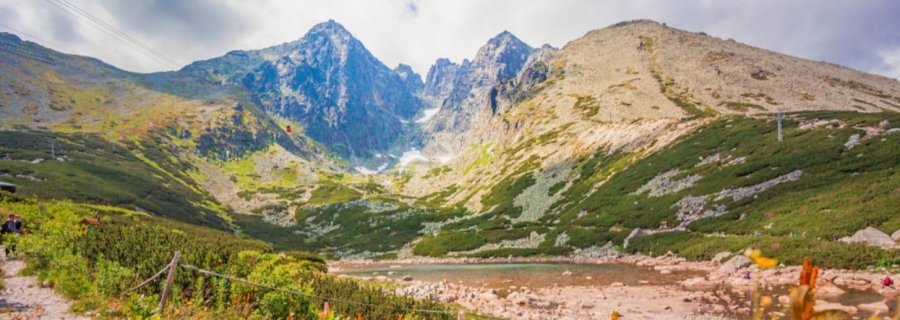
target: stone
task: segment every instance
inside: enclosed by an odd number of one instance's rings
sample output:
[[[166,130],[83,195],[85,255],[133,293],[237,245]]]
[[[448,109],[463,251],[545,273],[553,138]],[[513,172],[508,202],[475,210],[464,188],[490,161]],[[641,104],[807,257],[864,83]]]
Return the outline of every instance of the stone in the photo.
[[[892,237],[877,229],[872,227],[868,227],[864,229],[857,231],[853,236],[841,238],[840,241],[848,243],[854,243],[859,242],[867,245],[880,247],[883,248],[892,248],[896,246],[895,240]]]
[[[874,314],[886,314],[889,310],[888,305],[882,301],[866,304],[861,304],[857,306],[858,309],[873,313]]]
[[[614,287],[624,287],[625,285],[623,283],[619,282],[614,282],[609,286]]]
[[[718,253],[713,257],[711,261],[716,263],[720,263],[727,258],[731,257],[733,254],[730,252],[724,251]]]
[[[682,281],[682,285],[685,289],[692,290],[704,290],[711,289],[716,286],[713,282],[709,281],[702,277],[697,277],[691,278]]]
[[[824,297],[826,298],[831,297],[836,297],[844,294],[845,291],[836,286],[832,285],[825,285],[819,286],[816,290],[816,297]]]
[[[567,270],[562,273],[562,276],[569,277],[567,276],[572,276],[573,274],[573,272]]]
[[[790,303],[790,297],[787,295],[779,295],[777,299],[780,304],[782,304],[786,305]]]
[[[644,234],[643,230],[640,228],[634,228],[624,240],[623,243],[623,247],[627,248],[630,240],[635,237],[636,237],[640,236]]]
[[[848,140],[844,145],[847,149],[851,149],[856,146],[859,145],[860,141],[860,134],[855,134],[851,136],[850,136]]]
[[[413,280],[412,276],[408,275],[404,275],[402,278],[403,281],[411,281]]]
[[[723,264],[718,270],[719,272],[726,273],[731,273],[739,271],[741,269],[747,268],[753,263],[750,259],[742,255],[736,255]]]
[[[896,242],[900,242],[900,229],[897,229],[891,236],[891,238]]]

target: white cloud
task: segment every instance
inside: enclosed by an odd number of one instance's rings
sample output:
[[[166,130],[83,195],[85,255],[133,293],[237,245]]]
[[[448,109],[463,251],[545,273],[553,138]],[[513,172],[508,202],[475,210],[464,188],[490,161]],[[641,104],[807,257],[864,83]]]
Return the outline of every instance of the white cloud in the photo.
[[[888,50],[883,50],[878,52],[878,54],[881,58],[883,62],[883,65],[872,70],[869,71],[880,74],[900,80],[900,47],[899,47]]]
[[[900,1],[870,0],[822,3],[816,0],[764,0],[748,2],[699,0],[691,1],[642,0],[626,1],[554,0],[451,0],[345,0],[341,1],[289,0],[257,1],[235,0],[151,0],[111,1],[67,0],[182,63],[219,56],[234,49],[257,49],[298,39],[314,24],[330,19],[340,22],[367,46],[371,52],[391,68],[401,62],[409,64],[419,73],[424,73],[437,57],[446,57],[457,62],[471,57],[488,39],[504,30],[512,32],[534,47],[547,43],[559,47],[591,30],[625,20],[648,18],[691,31],[703,31],[722,38],[732,38],[748,44],[816,60],[825,60],[864,70],[890,73],[882,51],[900,46],[900,20],[896,19],[896,12],[900,12]],[[115,41],[109,36],[52,6],[47,1],[7,0],[0,4],[0,22],[62,46],[62,51],[95,57],[127,70],[146,72],[165,70],[166,66]]]

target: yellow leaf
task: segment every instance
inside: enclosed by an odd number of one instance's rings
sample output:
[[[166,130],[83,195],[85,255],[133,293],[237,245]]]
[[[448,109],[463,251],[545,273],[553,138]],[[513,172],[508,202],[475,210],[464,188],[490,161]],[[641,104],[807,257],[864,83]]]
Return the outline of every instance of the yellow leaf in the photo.
[[[769,258],[762,255],[760,250],[756,249],[750,250],[748,249],[744,254],[749,257],[756,264],[761,268],[764,269],[772,267],[776,265],[778,261],[775,259]]]

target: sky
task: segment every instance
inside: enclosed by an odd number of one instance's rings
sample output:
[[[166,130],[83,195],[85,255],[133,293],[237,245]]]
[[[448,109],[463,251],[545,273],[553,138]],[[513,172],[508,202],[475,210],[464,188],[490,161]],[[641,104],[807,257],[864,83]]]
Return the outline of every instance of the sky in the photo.
[[[826,61],[900,80],[900,0],[757,0],[737,1],[715,0],[621,0],[356,0],[334,1],[292,0],[253,1],[243,0],[0,0],[0,29],[63,52],[95,57],[123,69],[140,72],[151,72],[177,69],[191,62],[220,56],[231,50],[258,49],[298,39],[317,23],[332,19],[342,24],[385,64],[391,67],[404,62],[423,75],[437,58],[445,57],[457,62],[474,56],[479,47],[496,34],[508,30],[533,47],[548,43],[558,48],[590,31],[622,21],[644,18],[664,22],[673,27],[698,32],[808,59]],[[166,57],[153,58],[148,49],[123,43],[82,17],[65,12],[58,1],[66,1]]]

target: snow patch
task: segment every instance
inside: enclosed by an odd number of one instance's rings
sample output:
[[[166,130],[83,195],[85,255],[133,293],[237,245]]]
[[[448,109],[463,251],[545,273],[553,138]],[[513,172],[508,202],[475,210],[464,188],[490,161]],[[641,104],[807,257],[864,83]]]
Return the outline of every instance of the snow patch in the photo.
[[[434,117],[438,112],[440,110],[440,106],[437,107],[429,109],[425,109],[423,112],[423,116],[415,121],[417,123],[423,123],[428,121]]]
[[[455,158],[455,155],[446,155],[442,156],[439,156],[435,158],[442,164],[445,164],[450,162],[451,160]]]
[[[406,151],[400,156],[399,161],[399,166],[402,167],[407,165],[410,163],[417,161],[422,161],[427,162],[428,160],[426,157],[422,156],[420,151],[415,148],[411,148],[410,150]]]
[[[389,163],[383,163],[383,164],[379,166],[374,170],[362,166],[358,166],[354,168],[356,171],[360,173],[365,175],[369,175],[376,174],[386,169],[389,165]]]

